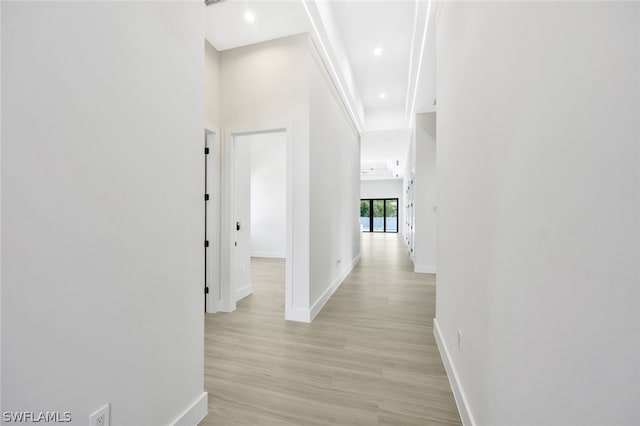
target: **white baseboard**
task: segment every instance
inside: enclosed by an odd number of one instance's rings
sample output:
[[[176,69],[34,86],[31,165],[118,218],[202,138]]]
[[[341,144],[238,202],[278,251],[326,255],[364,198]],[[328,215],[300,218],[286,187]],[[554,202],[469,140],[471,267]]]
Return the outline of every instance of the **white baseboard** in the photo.
[[[435,339],[437,343],[447,374],[461,418],[462,422],[464,426],[474,426],[477,424],[474,419],[463,388],[457,373],[446,344],[443,338],[436,318],[434,319],[433,324]]]
[[[309,323],[311,322],[310,311],[309,309],[292,308],[287,312],[285,312],[285,320]]]
[[[172,426],[197,426],[208,414],[208,392],[204,392],[172,423]]]
[[[286,259],[286,253],[284,252],[264,252],[259,251],[255,252],[251,252],[250,255],[251,257],[272,258],[277,258]]]
[[[218,311],[216,312],[232,312],[233,310],[229,307],[229,303],[224,299],[221,299],[218,304]]]
[[[436,274],[436,266],[434,265],[415,265],[414,268],[414,272],[419,273],[425,273]]]
[[[340,286],[346,278],[351,272],[355,266],[361,259],[361,254],[358,254],[348,266],[312,306],[310,312],[310,320],[313,320],[331,297]]]
[[[330,298],[340,286],[360,260],[361,256],[359,253],[350,264],[313,305],[310,309],[293,308],[285,313],[285,320],[310,323],[315,318]]]
[[[236,302],[252,294],[252,285],[251,283],[246,285],[237,291],[236,296]]]

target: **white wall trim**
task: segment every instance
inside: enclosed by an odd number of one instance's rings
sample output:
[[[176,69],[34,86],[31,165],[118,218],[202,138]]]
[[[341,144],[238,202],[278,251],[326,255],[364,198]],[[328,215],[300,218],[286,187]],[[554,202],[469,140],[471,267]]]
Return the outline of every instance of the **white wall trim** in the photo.
[[[268,252],[256,251],[252,251],[250,254],[251,257],[270,258],[275,258],[286,259],[286,252]]]
[[[203,392],[175,421],[170,424],[173,426],[195,426],[208,415],[208,392]]]
[[[227,312],[225,313],[233,312],[234,309],[235,311],[235,308],[231,309],[230,304],[224,299],[220,299],[219,305],[218,308],[218,312]]]
[[[253,284],[249,283],[237,291],[236,296],[236,302],[252,294],[252,285]]]
[[[416,74],[415,83],[413,89],[410,113],[407,117],[408,121],[408,127],[411,128],[415,123],[415,106],[417,97],[417,93],[419,88],[419,80],[421,75],[421,71],[423,60],[426,41],[428,32],[429,24],[431,13],[432,0],[428,0],[427,8],[426,12],[424,28],[421,45],[419,52],[418,62]],[[413,56],[413,51],[411,53]],[[410,85],[412,82],[410,80]]]
[[[351,263],[338,277],[331,285],[318,299],[312,306],[310,312],[310,320],[313,320],[318,314],[331,297],[344,281],[346,278],[361,259],[361,254],[358,254]]]
[[[436,266],[434,265],[414,265],[414,272],[419,273],[423,273],[436,274]]]
[[[350,122],[357,134],[361,134],[363,129],[362,118],[356,111],[354,97],[350,90],[345,90],[343,82],[344,78],[342,69],[338,69],[334,66],[335,58],[335,53],[329,51],[327,45],[332,47],[321,17],[316,4],[310,0],[301,0],[303,6],[306,12],[313,31],[310,31],[310,36],[312,43],[322,62],[329,78],[336,90],[340,100],[346,110]]]
[[[440,330],[437,320],[434,318],[433,324],[434,334],[447,374],[454,396],[462,422],[464,426],[474,426],[477,424],[474,419],[463,388],[459,380],[459,378],[447,347]]]
[[[310,310],[301,308],[295,308],[291,307],[289,311],[285,313],[285,320],[292,321],[310,323],[311,321]]]
[[[221,169],[215,170],[215,163],[211,161],[215,158],[215,152],[218,151],[218,155],[222,155],[221,147],[220,128],[216,124],[210,127],[205,125],[205,146],[210,147],[211,153],[207,161],[213,165],[208,165],[207,178],[207,185],[211,184],[215,173],[221,181]],[[207,305],[206,313],[215,313],[221,310],[222,302],[220,295],[221,275],[219,269],[213,273],[217,275],[217,282],[206,282],[210,292],[205,295]],[[207,252],[205,261],[211,261],[213,256],[217,256],[220,263],[220,256],[221,238],[219,229],[214,228],[220,228],[219,223],[207,223],[207,237],[212,245],[211,250]],[[213,146],[207,145],[207,134],[213,134]],[[219,201],[213,200],[208,209],[215,209]],[[215,193],[215,187],[213,188],[207,188],[210,194]],[[208,268],[215,268],[214,264],[208,264]],[[213,215],[208,212],[206,220]],[[223,188],[218,188],[221,194]],[[208,274],[208,278],[212,274]],[[221,156],[220,161],[223,161]]]

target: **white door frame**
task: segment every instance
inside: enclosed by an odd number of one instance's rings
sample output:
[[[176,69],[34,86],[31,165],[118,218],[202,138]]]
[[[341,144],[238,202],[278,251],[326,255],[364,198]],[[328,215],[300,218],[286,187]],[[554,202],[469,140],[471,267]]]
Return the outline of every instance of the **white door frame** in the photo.
[[[235,154],[234,141],[237,136],[265,133],[284,132],[286,136],[287,167],[286,174],[286,242],[285,303],[285,318],[289,318],[292,309],[293,293],[293,264],[294,260],[293,251],[293,126],[291,122],[279,122],[231,129],[226,131],[222,148],[222,181],[221,188],[222,194],[221,221],[222,225],[221,240],[221,302],[218,310],[229,312],[236,310],[236,302],[233,290],[236,286],[236,279],[234,270],[235,260],[235,248],[234,243],[235,221],[234,174]]]
[[[210,152],[207,160],[207,190],[210,195],[207,208],[207,235],[205,236],[210,242],[209,247],[206,252],[207,272],[207,285],[209,288],[209,293],[205,295],[207,306],[206,313],[214,313],[220,311],[220,297],[221,293],[220,282],[220,254],[221,250],[220,227],[220,196],[221,160],[220,127],[205,127],[205,146],[209,148]],[[209,141],[209,135],[213,135],[212,141]],[[216,216],[218,220],[213,220]]]

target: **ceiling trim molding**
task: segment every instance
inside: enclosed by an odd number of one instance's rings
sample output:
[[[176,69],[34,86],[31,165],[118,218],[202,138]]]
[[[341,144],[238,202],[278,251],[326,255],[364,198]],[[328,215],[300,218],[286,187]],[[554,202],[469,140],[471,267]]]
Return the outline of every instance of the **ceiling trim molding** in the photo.
[[[345,83],[341,71],[334,65],[335,61],[335,54],[330,50],[331,44],[327,35],[322,20],[313,0],[301,0],[312,28],[311,38],[318,52],[319,56],[327,71],[331,80],[335,87],[352,123],[358,134],[363,133],[363,119],[356,112],[355,103],[351,95],[345,88]]]
[[[409,84],[410,82],[409,88],[413,87],[411,106],[407,117],[409,129],[413,126],[415,118],[415,107],[418,89],[424,54],[424,48],[425,48],[431,13],[431,7],[434,0],[428,0],[427,8],[425,16],[421,45],[419,52],[417,69],[415,74],[415,78],[410,79]],[[411,56],[413,59],[413,52],[411,52]]]
[[[409,64],[407,84],[407,91],[405,105],[405,116],[408,117],[409,111],[410,98],[412,77],[413,71],[413,61],[417,28],[419,7],[420,0],[415,0],[414,17],[414,21],[412,33],[412,38],[410,47]]]

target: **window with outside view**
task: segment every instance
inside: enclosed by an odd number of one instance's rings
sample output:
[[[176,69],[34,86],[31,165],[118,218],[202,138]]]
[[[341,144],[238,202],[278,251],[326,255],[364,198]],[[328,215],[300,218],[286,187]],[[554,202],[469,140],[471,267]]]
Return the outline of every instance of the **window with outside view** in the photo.
[[[392,199],[361,199],[360,204],[360,216],[361,230],[364,232],[398,232],[398,198]]]

